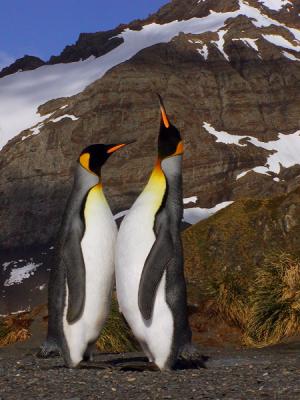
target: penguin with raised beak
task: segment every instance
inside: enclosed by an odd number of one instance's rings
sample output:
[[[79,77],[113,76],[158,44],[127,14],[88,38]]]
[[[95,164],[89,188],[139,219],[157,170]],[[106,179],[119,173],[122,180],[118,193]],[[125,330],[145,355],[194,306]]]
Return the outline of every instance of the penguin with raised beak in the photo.
[[[169,121],[162,99],[159,95],[161,120],[158,141],[158,157],[148,183],[123,220],[119,230],[116,247],[116,279],[117,295],[120,309],[149,360],[153,362],[162,370],[175,368],[179,360],[196,360],[200,355],[191,342],[191,331],[188,320],[186,285],[184,275],[183,253],[180,232],[180,227],[183,214],[182,175],[182,160],[184,148],[182,139],[178,129]]]

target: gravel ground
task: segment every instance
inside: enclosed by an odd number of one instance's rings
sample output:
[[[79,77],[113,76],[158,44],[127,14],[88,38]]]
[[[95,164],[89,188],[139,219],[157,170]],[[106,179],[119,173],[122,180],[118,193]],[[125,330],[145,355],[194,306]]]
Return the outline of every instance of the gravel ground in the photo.
[[[36,349],[27,349],[23,346],[16,346],[0,350],[0,400],[29,399],[54,399],[63,400],[102,399],[106,400],[115,399],[134,399],[138,400],[151,399],[243,399],[248,400],[255,399],[300,399],[300,381],[299,376],[300,368],[299,345],[290,345],[278,346],[261,350],[234,350],[206,349],[204,353],[209,357],[205,368],[164,372],[150,370],[140,354],[123,354],[113,355],[97,354],[93,363],[83,365],[80,369],[71,370],[64,368],[60,358],[46,360],[35,358]]]

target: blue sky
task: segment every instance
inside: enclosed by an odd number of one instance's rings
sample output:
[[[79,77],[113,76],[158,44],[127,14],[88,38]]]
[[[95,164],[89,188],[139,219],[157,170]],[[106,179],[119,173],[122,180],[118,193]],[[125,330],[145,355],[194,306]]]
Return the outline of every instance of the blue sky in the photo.
[[[0,69],[26,54],[34,55],[46,60],[52,55],[58,55],[66,45],[75,43],[80,32],[93,32],[111,29],[122,23],[126,23],[138,18],[144,18],[169,1],[166,0],[61,0],[0,0]]]

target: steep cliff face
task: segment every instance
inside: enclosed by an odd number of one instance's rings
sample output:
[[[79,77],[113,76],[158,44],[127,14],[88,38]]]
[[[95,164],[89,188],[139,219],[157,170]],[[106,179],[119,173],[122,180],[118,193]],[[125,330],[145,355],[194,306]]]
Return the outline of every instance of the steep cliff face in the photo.
[[[141,35],[147,38],[147,43],[124,62],[117,63],[100,79],[93,82],[83,91],[71,97],[52,100],[40,106],[38,111],[45,119],[34,127],[14,137],[0,152],[0,220],[4,221],[0,234],[0,247],[7,248],[46,243],[56,235],[72,182],[72,175],[77,157],[82,148],[91,143],[138,139],[138,141],[110,159],[103,171],[104,187],[114,212],[128,208],[143,187],[155,161],[157,132],[159,128],[159,115],[156,92],[163,96],[170,118],[180,128],[185,140],[184,185],[185,197],[198,196],[197,206],[210,207],[222,202],[247,197],[269,197],[291,191],[299,186],[300,170],[300,124],[299,120],[300,88],[300,27],[296,17],[297,7],[287,4],[278,10],[271,10],[261,2],[207,0],[186,2],[172,1],[146,21],[135,21],[127,27],[127,36],[117,38],[124,41],[113,48],[114,57],[140,40]],[[71,61],[77,50],[72,47],[64,60]],[[85,53],[84,37],[79,40]],[[178,26],[175,34],[168,34]]]

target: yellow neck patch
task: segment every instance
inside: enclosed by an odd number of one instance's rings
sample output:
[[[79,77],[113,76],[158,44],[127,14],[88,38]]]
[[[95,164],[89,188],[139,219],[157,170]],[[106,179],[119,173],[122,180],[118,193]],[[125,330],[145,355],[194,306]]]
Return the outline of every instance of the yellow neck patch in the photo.
[[[147,185],[145,189],[147,191],[151,191],[157,198],[162,200],[164,194],[166,189],[166,179],[164,174],[161,168],[161,164],[160,160],[157,160],[157,162],[153,170]]]
[[[103,192],[102,184],[100,183],[96,185],[89,191],[89,192],[86,200],[84,212],[86,221],[89,217],[92,222],[94,214],[102,203],[106,203],[106,199]]]

